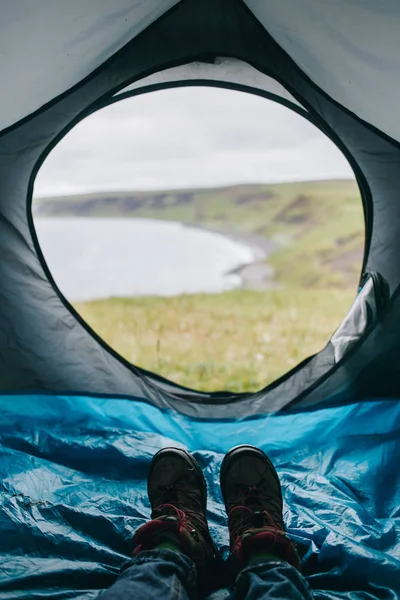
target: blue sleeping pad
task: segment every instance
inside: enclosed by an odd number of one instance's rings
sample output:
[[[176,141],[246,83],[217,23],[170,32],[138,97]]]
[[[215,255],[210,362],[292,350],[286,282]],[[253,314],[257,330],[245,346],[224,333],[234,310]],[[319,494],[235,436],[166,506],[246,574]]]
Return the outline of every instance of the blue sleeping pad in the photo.
[[[192,419],[171,411],[162,411],[139,399],[32,395],[0,395],[0,463],[1,479],[0,536],[1,542],[0,599],[92,599],[113,583],[121,567],[132,553],[132,533],[151,515],[146,490],[146,478],[152,455],[163,446],[182,446],[193,452],[204,470],[209,485],[208,514],[212,534],[224,551],[228,548],[227,521],[219,488],[219,469],[224,453],[236,444],[249,443],[262,447],[275,463],[283,485],[286,524],[290,535],[299,545],[303,558],[303,568],[317,600],[394,600],[400,596],[400,401],[377,399],[345,406],[295,414],[272,415],[250,419],[218,421]]]

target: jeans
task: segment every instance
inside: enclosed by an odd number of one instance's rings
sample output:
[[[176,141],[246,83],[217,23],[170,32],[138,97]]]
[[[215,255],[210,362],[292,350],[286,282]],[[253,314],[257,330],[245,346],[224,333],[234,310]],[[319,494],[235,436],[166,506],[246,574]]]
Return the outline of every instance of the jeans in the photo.
[[[198,596],[195,565],[185,554],[166,549],[143,551],[126,566],[114,584],[101,596],[101,600],[196,600]],[[300,573],[288,563],[276,560],[267,560],[244,568],[237,577],[232,589],[224,588],[213,592],[207,596],[207,600],[312,600],[312,593],[307,583]]]

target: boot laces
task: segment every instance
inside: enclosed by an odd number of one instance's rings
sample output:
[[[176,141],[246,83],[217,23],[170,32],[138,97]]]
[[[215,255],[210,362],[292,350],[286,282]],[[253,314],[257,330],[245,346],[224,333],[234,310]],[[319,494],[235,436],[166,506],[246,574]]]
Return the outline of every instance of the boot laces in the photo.
[[[282,533],[282,529],[270,513],[264,506],[267,505],[280,512],[279,506],[275,497],[267,494],[259,489],[257,485],[242,488],[238,491],[232,503],[232,507],[228,515],[228,524],[232,539],[235,545],[246,531],[250,529],[268,527],[278,533]]]
[[[195,540],[203,546],[205,550],[209,553],[211,549],[211,541],[207,543],[209,536],[208,527],[199,495],[198,491],[194,490],[188,490],[183,484],[175,483],[168,487],[163,495],[162,503],[153,509],[152,518],[156,518],[160,516],[167,515],[175,516],[181,527],[185,527],[191,534]]]

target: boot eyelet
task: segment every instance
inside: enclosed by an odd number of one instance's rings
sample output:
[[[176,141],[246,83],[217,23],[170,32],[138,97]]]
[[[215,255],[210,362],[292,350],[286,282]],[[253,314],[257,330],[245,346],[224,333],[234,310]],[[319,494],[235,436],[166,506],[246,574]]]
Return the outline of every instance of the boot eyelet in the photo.
[[[253,514],[253,523],[255,527],[259,528],[263,526],[264,524],[264,517],[262,512],[260,511],[255,511]]]

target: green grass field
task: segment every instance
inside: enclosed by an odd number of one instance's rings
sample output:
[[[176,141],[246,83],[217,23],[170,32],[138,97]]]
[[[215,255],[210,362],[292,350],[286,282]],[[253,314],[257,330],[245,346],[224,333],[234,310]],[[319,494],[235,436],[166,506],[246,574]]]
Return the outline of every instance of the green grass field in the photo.
[[[76,305],[78,310],[86,321],[116,350],[129,361],[187,386],[205,390],[253,391],[263,387],[298,364],[302,360],[322,349],[345,315],[356,293],[361,266],[364,240],[364,226],[361,202],[356,182],[345,180],[263,185],[245,185],[209,190],[192,190],[157,192],[131,192],[88,195],[37,201],[36,214],[53,216],[140,217],[172,220],[271,239],[276,243],[276,250],[267,260],[273,267],[278,289],[259,292],[243,290],[214,295],[195,295],[164,299],[159,298],[112,299]]]
[[[346,313],[354,297],[354,293],[342,290],[272,290],[263,292],[240,290],[213,295],[188,295],[171,298],[154,298],[113,299],[77,304],[76,308],[83,317],[104,340],[130,362],[158,373],[183,385],[203,390],[255,391],[270,383],[307,357],[322,349]]]

